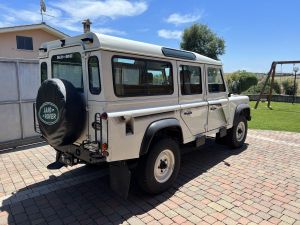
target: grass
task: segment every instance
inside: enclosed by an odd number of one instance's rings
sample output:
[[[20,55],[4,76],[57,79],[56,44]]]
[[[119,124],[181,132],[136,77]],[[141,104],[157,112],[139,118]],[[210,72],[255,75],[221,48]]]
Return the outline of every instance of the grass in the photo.
[[[250,102],[252,119],[249,123],[249,128],[253,129],[270,130],[285,131],[296,132],[300,132],[300,103],[294,104],[289,103],[271,102],[272,111],[267,107],[267,103],[260,102],[258,108],[254,110],[255,102]]]

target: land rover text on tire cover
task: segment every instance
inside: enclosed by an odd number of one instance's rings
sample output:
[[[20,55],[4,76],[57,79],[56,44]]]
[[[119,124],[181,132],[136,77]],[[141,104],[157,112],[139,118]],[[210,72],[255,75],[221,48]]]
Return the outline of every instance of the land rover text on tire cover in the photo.
[[[247,123],[250,119],[249,97],[230,94],[224,81],[224,75],[221,62],[192,52],[174,49],[95,33],[89,32],[81,35],[42,44],[39,55],[40,63],[41,86],[38,91],[35,106],[35,128],[56,151],[56,161],[47,167],[54,169],[66,165],[71,166],[78,163],[95,164],[105,163],[109,165],[111,188],[124,197],[127,197],[132,171],[143,190],[153,194],[160,193],[171,187],[179,172],[182,146],[188,143],[199,146],[205,143],[206,136],[215,135],[218,143],[226,144],[232,148],[239,148],[244,144],[247,133]]]

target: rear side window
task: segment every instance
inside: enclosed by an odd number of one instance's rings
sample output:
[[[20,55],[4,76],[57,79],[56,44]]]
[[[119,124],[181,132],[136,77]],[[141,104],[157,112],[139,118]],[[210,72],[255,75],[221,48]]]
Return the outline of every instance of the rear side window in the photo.
[[[202,92],[201,72],[201,68],[199,67],[187,65],[182,65],[179,67],[180,77],[181,91],[182,95],[188,95],[201,94]]]
[[[56,55],[52,57],[52,77],[54,78],[58,78],[66,80],[72,83],[77,90],[81,92],[83,92],[83,80],[82,63],[81,54],[79,53],[67,53],[69,54]]]
[[[100,77],[99,62],[97,57],[95,56],[91,56],[88,61],[88,65],[89,81],[89,87],[91,94],[97,95],[101,93]]]
[[[40,66],[41,76],[41,83],[43,83],[46,79],[47,81],[47,63],[46,62],[42,62]]]
[[[173,93],[173,83],[172,66],[170,62],[150,60],[146,59],[133,58],[121,57],[113,57],[112,62],[113,72],[114,88],[116,96],[123,97],[140,96],[163,95],[169,95]]]
[[[221,69],[217,68],[208,67],[208,89],[210,93],[223,92],[227,91],[226,90],[222,73]]]

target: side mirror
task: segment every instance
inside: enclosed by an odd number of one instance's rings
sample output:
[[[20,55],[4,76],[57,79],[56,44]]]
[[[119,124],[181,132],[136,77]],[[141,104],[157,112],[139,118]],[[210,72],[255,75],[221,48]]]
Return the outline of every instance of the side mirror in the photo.
[[[232,93],[229,92],[228,95],[228,97],[231,97]]]

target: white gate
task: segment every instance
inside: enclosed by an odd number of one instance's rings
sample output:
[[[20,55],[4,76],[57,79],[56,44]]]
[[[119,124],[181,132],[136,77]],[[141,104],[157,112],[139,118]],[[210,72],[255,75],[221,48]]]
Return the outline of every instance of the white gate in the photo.
[[[33,123],[33,104],[35,100],[38,88],[40,85],[40,79],[38,65],[38,60],[12,59],[0,58],[0,149],[15,147],[24,144],[31,143],[37,140],[38,135],[35,133]]]

